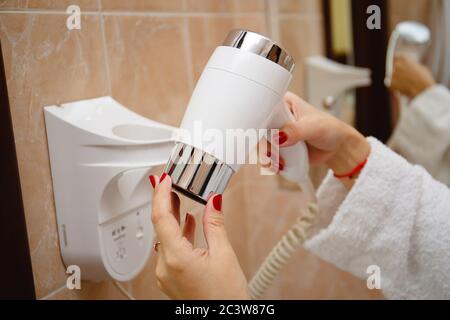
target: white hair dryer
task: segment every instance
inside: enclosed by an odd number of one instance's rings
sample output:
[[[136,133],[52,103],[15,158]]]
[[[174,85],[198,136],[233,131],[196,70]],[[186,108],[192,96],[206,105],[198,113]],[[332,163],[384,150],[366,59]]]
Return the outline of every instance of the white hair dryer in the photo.
[[[238,130],[279,128],[294,118],[289,109],[283,102],[283,97],[291,80],[294,67],[293,58],[274,41],[256,33],[245,30],[233,30],[227,36],[222,46],[217,47],[206,65],[193,93],[181,124],[181,129],[190,134],[177,136],[176,143],[169,160],[164,170],[172,179],[174,189],[204,205],[214,193],[223,193],[231,177],[239,168],[240,164],[227,160],[226,154],[235,151],[216,142],[205,145],[205,135],[197,136],[195,126],[200,123],[204,130],[211,129],[225,136],[228,129]],[[314,189],[308,176],[309,167],[307,149],[305,143],[301,142],[293,146],[280,149],[280,155],[285,159],[285,167],[282,173],[286,178],[299,184],[312,201],[300,215],[293,225],[272,250],[249,284],[249,290],[252,298],[260,297],[292,255],[303,242],[317,210],[315,203]],[[251,149],[259,142],[254,140],[244,151],[246,158]]]
[[[174,189],[204,205],[214,193],[223,193],[232,175],[238,170],[241,163],[236,163],[236,157],[229,155],[242,150],[237,150],[226,141],[208,141],[207,130],[219,132],[223,137],[227,137],[227,130],[243,130],[279,128],[294,119],[287,106],[283,102],[283,97],[291,80],[294,67],[294,60],[288,53],[272,40],[259,34],[245,30],[233,30],[228,35],[222,45],[216,48],[205,67],[192,95],[180,127],[186,133],[175,137],[176,144],[164,171],[172,178]],[[303,142],[294,146],[282,149],[280,153],[286,162],[283,174],[290,180],[301,182],[308,176],[308,159],[307,150]],[[259,141],[255,140],[251,142],[242,155],[246,158]],[[200,135],[195,131],[200,124],[203,131]]]

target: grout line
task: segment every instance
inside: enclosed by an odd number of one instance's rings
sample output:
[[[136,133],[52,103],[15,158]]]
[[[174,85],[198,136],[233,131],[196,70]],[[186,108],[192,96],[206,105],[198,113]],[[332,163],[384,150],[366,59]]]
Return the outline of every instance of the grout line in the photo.
[[[187,63],[188,73],[188,79],[190,92],[192,92],[194,88],[194,71],[192,57],[192,52],[191,35],[188,17],[184,17],[184,30],[185,44],[184,42],[185,47]],[[183,6],[183,10],[186,11],[187,9],[187,0],[183,0],[182,4]]]
[[[101,12],[103,15],[124,16],[139,16],[162,17],[176,17],[180,16],[199,17],[249,17],[262,14],[263,11],[235,12],[214,12],[200,11],[196,12],[190,11],[152,11],[114,10],[81,10],[81,14],[92,15],[96,15]],[[57,9],[52,10],[30,9],[25,9],[16,8],[12,9],[0,9],[0,13],[30,14],[67,14],[65,10]]]
[[[38,299],[40,300],[47,300],[53,296],[54,295],[64,290],[65,288],[66,290],[66,284],[63,285],[57,289],[56,289],[45,296],[41,298]]]
[[[4,10],[0,10],[0,14],[35,14],[56,15],[66,15],[68,14],[64,11],[59,11],[61,10],[56,11],[46,10],[24,10],[10,9],[6,9]],[[100,12],[94,11],[81,11],[81,14],[90,15],[96,15]]]
[[[244,12],[240,13],[226,12],[201,12],[179,11],[167,12],[159,11],[161,12],[148,11],[144,12],[134,11],[116,11],[106,10],[102,12],[107,15],[114,15],[123,16],[121,15],[129,16],[127,15],[136,16],[144,16],[167,17],[177,17],[181,16],[196,17],[236,17],[234,16],[243,17],[249,17],[261,14],[263,12]]]
[[[322,14],[318,13],[278,13],[278,15],[280,18],[289,19],[301,20],[305,19],[309,19],[313,18],[317,19],[322,17]]]
[[[100,11],[99,10],[100,26],[101,31],[100,29],[102,39],[102,43],[104,60],[104,64],[106,75],[107,85],[108,95],[112,97],[112,89],[110,68],[109,61],[108,49],[107,44],[105,30],[104,22],[104,18],[103,14],[101,10],[101,0],[98,0],[98,4]]]
[[[267,0],[266,3],[267,8],[266,13],[266,20],[268,25],[270,36],[273,39],[278,42],[280,42],[280,37],[279,24],[280,20],[279,17],[278,4],[276,0]]]
[[[81,11],[81,15],[96,15],[100,14],[104,16],[132,16],[155,17],[213,17],[225,17],[227,18],[234,17],[238,18],[260,16],[263,14],[268,15],[268,11],[240,12],[195,12],[183,11],[163,12],[141,11],[143,12],[135,11],[120,11],[108,10],[96,11],[88,10],[86,11]],[[16,9],[0,9],[0,14],[35,14],[58,15],[66,15],[67,13],[62,10],[46,10],[28,9],[24,10]],[[277,16],[282,19],[293,19],[298,20],[315,18],[316,19],[322,18],[320,13],[276,13]],[[267,0],[269,4],[276,0]]]
[[[192,57],[192,53],[191,36],[188,18],[186,16],[183,21],[184,25],[184,36],[185,40],[184,42],[184,46],[186,57],[188,76],[188,80],[190,92],[194,89],[194,71]]]
[[[270,12],[269,1],[271,0],[265,0],[265,8],[264,17],[265,29],[266,35],[273,39],[270,20]]]

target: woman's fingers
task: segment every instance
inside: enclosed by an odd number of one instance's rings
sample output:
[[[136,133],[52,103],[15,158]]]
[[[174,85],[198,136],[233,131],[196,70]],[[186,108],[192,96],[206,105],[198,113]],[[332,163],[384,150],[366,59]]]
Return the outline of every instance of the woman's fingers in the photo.
[[[261,166],[270,170],[276,173],[284,170],[285,166],[285,161],[283,157],[279,153],[279,148],[272,148],[270,142],[264,139],[260,142],[258,152]]]
[[[183,235],[194,247],[195,239],[195,220],[194,216],[188,213],[186,213],[185,221],[183,231]]]
[[[210,255],[214,255],[216,252],[220,252],[222,248],[229,243],[228,241],[224,223],[224,218],[221,210],[222,208],[222,194],[216,194],[209,199],[207,203],[205,208],[205,212],[203,218],[203,227],[206,241],[208,245]]]
[[[294,145],[299,141],[307,141],[310,139],[315,137],[317,133],[317,124],[321,122],[325,114],[319,111],[314,107],[291,92],[288,92],[284,97],[284,101],[288,104],[296,120],[296,121],[288,123],[280,129],[276,135],[272,137],[272,141],[278,143],[280,147],[286,147]]]
[[[277,142],[281,148],[291,146],[295,144],[301,140],[305,140],[308,135],[307,129],[302,124],[301,120],[289,123],[282,127],[279,131],[277,136],[273,137],[273,141]]]
[[[171,196],[170,198],[171,202],[171,206],[173,210],[172,212],[178,223],[180,223],[180,214],[179,210],[180,206],[180,199],[178,195],[174,192],[171,192]],[[149,177],[151,184],[155,190],[158,185],[159,185],[160,178],[156,175],[151,175]]]
[[[273,154],[271,155],[270,164],[265,168],[269,168],[272,171],[276,173],[280,172],[278,171],[283,171],[285,167],[285,161],[283,157],[281,155],[277,154],[273,155]]]
[[[178,195],[174,192],[171,192],[171,206],[173,210],[172,212],[179,225],[180,225],[180,199]]]
[[[269,142],[264,138],[259,142],[258,146],[258,150],[259,163],[260,163],[262,167],[266,168],[270,167],[271,163],[271,146]]]
[[[285,166],[285,162],[284,157],[283,159],[280,155],[279,160],[278,166],[277,166],[279,171],[283,171]]]
[[[314,107],[299,97],[295,94],[291,92],[287,92],[284,97],[284,102],[287,104],[290,109],[292,114],[293,114],[295,119],[299,120],[302,116],[316,111]]]
[[[324,163],[332,156],[332,152],[330,152],[324,151],[307,144],[308,153],[309,157],[309,161],[311,165],[317,165],[323,163]]]
[[[162,174],[159,182],[156,186],[152,208],[152,221],[158,238],[164,248],[174,249],[179,247],[179,240],[182,236],[181,230],[178,222],[176,218],[177,214],[179,215],[179,200],[174,199],[172,194],[171,187],[172,182],[170,176]]]

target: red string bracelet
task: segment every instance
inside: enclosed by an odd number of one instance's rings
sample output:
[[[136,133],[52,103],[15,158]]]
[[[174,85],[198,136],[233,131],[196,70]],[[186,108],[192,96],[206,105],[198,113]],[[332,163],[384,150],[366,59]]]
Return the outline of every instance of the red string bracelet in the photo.
[[[344,174],[338,174],[334,173],[334,177],[341,179],[342,178],[348,178],[352,179],[354,175],[358,174],[364,167],[367,162],[367,157],[363,162],[359,164],[352,170],[348,173]]]

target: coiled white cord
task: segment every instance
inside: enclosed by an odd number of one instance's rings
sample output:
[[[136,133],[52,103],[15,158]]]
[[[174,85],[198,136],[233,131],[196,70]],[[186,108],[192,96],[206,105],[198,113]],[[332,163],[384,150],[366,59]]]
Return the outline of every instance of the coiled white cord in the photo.
[[[308,205],[305,211],[303,211],[289,230],[275,246],[266,258],[255,275],[250,282],[249,287],[250,295],[252,299],[257,299],[263,295],[280,271],[305,240],[307,236],[307,231],[312,224],[318,210],[317,202],[314,189],[310,180],[308,180],[306,184],[301,184],[302,189],[312,201]]]
[[[136,300],[136,298],[127,291],[122,285],[122,284],[117,281],[113,281],[114,284],[125,297],[129,300]]]

